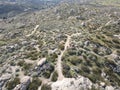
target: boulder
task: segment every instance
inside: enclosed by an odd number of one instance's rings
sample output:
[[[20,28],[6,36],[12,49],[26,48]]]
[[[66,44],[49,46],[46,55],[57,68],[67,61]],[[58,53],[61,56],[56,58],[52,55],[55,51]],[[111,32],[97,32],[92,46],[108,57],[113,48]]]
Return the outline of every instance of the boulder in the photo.
[[[5,82],[11,78],[11,74],[5,74],[1,76],[0,79],[0,90],[2,90],[3,85],[4,87]]]
[[[110,86],[106,86],[105,90],[114,90],[114,87]]]
[[[46,61],[46,58],[42,58],[37,64],[38,66],[42,66]]]
[[[20,82],[23,84],[28,84],[30,81],[30,77],[28,76],[26,76],[22,78]]]
[[[92,83],[89,79],[81,76],[75,79],[76,78],[66,78],[61,81],[54,82],[51,86],[52,88],[52,90],[86,90],[91,89]]]

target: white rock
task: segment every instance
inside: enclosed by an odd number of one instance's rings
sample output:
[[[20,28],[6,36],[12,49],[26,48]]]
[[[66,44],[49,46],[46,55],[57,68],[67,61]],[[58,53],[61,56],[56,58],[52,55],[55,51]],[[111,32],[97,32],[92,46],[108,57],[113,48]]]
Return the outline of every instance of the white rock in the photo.
[[[46,61],[46,58],[42,58],[37,64],[39,66],[43,65]]]
[[[3,85],[4,87],[5,82],[11,78],[11,74],[5,74],[1,76],[0,79],[0,90],[2,90]]]
[[[26,76],[22,78],[20,82],[22,83],[20,84],[27,84],[27,86],[30,82],[30,77],[28,76]]]
[[[105,90],[113,90],[115,89],[111,86],[106,86]]]
[[[52,90],[81,90],[83,87],[84,89],[85,90],[89,88],[90,89],[92,85],[92,82],[88,79],[84,77],[78,77],[77,79],[73,78],[66,78],[61,81],[54,82],[51,86],[52,88]]]
[[[0,81],[10,80],[9,79],[11,78],[11,74],[5,74],[0,77]]]
[[[105,83],[103,82],[100,83],[101,86],[105,86]]]

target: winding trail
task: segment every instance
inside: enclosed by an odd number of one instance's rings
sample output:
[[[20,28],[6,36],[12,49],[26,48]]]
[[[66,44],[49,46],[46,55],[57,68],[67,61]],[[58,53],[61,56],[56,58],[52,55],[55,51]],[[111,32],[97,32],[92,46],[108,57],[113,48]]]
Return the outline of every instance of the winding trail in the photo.
[[[58,57],[57,68],[58,76],[58,80],[62,80],[64,77],[64,76],[62,72],[62,57],[64,53],[67,49],[69,46],[70,40],[70,36],[67,35],[67,40],[65,44],[63,52],[62,50],[61,53]]]
[[[66,42],[64,46],[64,50],[62,51],[61,52],[61,53],[58,57],[57,65],[58,79],[59,80],[63,80],[64,78],[64,76],[62,72],[62,58],[65,52],[68,48],[69,46],[70,48],[70,41],[72,36],[76,36],[82,34],[80,33],[77,33],[73,34],[71,36],[67,35],[66,34],[67,38]]]
[[[34,29],[30,34],[26,35],[28,37],[34,34],[39,27],[39,25],[36,25]]]

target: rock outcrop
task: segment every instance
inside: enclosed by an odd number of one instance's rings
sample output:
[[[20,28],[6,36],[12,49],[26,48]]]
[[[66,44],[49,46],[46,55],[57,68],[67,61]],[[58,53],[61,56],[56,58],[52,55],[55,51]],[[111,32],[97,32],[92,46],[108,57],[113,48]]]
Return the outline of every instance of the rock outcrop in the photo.
[[[20,82],[22,82],[13,89],[15,90],[26,90],[28,86],[30,83],[30,77],[28,76],[26,76],[22,78]]]
[[[11,78],[11,74],[5,74],[1,76],[0,79],[0,90],[2,90],[3,85],[4,87],[5,82]]]
[[[75,79],[76,78],[66,78],[61,81],[58,81],[52,84],[51,87],[52,85],[52,90],[86,90],[91,88],[92,84],[92,82],[88,79],[84,77],[81,76]]]

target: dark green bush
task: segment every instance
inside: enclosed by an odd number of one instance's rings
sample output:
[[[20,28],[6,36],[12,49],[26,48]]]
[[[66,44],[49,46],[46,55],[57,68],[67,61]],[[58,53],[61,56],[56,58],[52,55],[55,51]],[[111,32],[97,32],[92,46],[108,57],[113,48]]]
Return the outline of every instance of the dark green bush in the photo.
[[[92,54],[89,54],[88,57],[89,60],[93,60],[93,61],[97,60],[97,56]]]
[[[61,50],[64,50],[64,44],[61,44],[57,47]]]
[[[42,81],[38,79],[40,78],[33,78],[33,79],[29,86],[27,90],[37,90],[41,84],[42,82]]]
[[[83,61],[77,56],[70,56],[69,58],[70,62],[74,65],[78,65]]]
[[[16,64],[19,66],[23,66],[25,62],[26,61],[20,61]]]
[[[85,73],[89,74],[90,72],[90,71],[89,67],[82,65],[81,66],[81,71],[82,69]]]
[[[51,72],[49,71],[45,71],[43,74],[44,77],[46,78],[50,78]]]
[[[20,84],[20,79],[19,78],[15,78],[15,79],[7,82],[6,87],[8,90],[13,90],[14,89],[16,85]]]
[[[55,71],[53,74],[52,79],[53,82],[57,81],[58,75],[59,74]]]
[[[76,50],[69,50],[67,51],[70,56],[72,55],[76,55]]]
[[[52,90],[50,85],[44,84],[41,88],[41,90]]]
[[[30,58],[32,60],[37,60],[39,56],[39,53],[35,50],[32,51],[26,54],[26,58]]]

